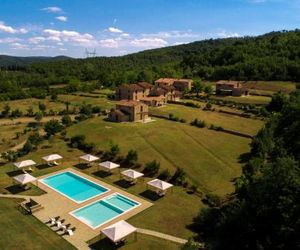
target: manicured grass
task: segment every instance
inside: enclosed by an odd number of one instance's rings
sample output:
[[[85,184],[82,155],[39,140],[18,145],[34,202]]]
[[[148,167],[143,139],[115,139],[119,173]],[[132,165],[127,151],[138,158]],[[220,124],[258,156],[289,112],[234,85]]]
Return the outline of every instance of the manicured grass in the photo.
[[[135,240],[133,235],[129,236],[126,240],[126,244],[122,246],[118,247],[114,246],[109,240],[105,238],[103,239],[99,239],[99,237],[96,238],[91,241],[91,245],[89,246],[94,249],[98,249],[113,250],[117,249],[122,250],[131,250],[135,249],[144,250],[160,249],[169,250],[179,250],[181,246],[181,245],[168,241],[150,236],[139,234],[138,235],[136,240]]]
[[[15,200],[0,198],[0,227],[1,231],[0,244],[0,249],[24,249],[28,250],[39,249],[51,250],[68,249],[75,249],[74,247],[46,226],[32,216],[26,216],[16,209],[16,202]]]
[[[250,140],[236,136],[231,135],[206,129],[201,129],[188,125],[165,120],[157,119],[153,122],[147,124],[133,123],[128,123],[124,124],[107,122],[100,117],[96,117],[73,126],[68,129],[68,137],[80,134],[84,134],[89,142],[94,142],[100,149],[105,150],[109,148],[112,142],[117,143],[120,147],[124,156],[130,148],[137,150],[139,157],[139,162],[144,164],[155,159],[159,161],[162,169],[168,169],[173,173],[176,167],[180,167],[185,170],[192,182],[200,186],[203,190],[212,191],[222,194],[232,190],[232,185],[230,181],[241,173],[240,163],[238,163],[240,155],[249,151],[249,146]]]
[[[266,96],[262,96],[251,95],[247,96],[238,97],[228,96],[212,96],[209,98],[217,100],[231,101],[236,103],[249,104],[259,104],[264,105],[268,104],[271,100],[271,97]]]
[[[269,91],[274,93],[275,92],[281,91],[285,93],[289,93],[294,90],[296,89],[296,85],[294,82],[282,81],[249,81],[247,82],[243,85],[251,90],[258,90]]]
[[[152,114],[168,116],[171,113],[180,118],[184,118],[188,123],[196,118],[205,121],[208,125],[212,124],[216,125],[221,126],[226,129],[229,129],[245,133],[252,135],[256,134],[258,130],[262,127],[263,122],[261,120],[257,120],[240,117],[218,112],[204,111],[200,108],[192,108],[181,105],[169,104],[165,107],[157,108],[152,108],[151,111]],[[225,109],[224,107],[224,111],[225,110],[229,111],[229,108]],[[200,106],[204,107],[204,103],[203,106],[200,102]],[[237,112],[234,109],[233,112]],[[218,108],[223,109],[222,107]]]

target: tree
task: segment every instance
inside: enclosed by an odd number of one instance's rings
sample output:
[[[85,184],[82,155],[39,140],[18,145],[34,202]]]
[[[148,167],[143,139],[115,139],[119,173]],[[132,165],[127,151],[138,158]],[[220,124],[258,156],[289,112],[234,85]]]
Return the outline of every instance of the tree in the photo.
[[[152,177],[158,173],[160,168],[160,163],[155,160],[154,160],[150,162],[149,162],[146,164],[143,173],[144,171],[145,175]]]
[[[120,146],[119,148],[118,144],[112,144],[110,148],[110,154],[111,158],[114,158],[119,154],[120,150]]]
[[[196,94],[197,97],[199,97],[199,95],[203,90],[204,87],[202,83],[200,82],[202,81],[196,80],[198,81],[194,81],[191,91],[191,92]]]
[[[275,93],[272,97],[271,102],[267,105],[266,109],[270,112],[280,112],[282,110],[285,103],[287,99],[284,95],[285,94],[278,92],[280,93]]]
[[[47,134],[48,138],[49,137],[56,134],[60,132],[64,129],[64,126],[57,120],[51,119],[53,120],[48,121],[44,126],[44,129]]]
[[[46,107],[46,105],[44,103],[40,102],[39,102],[38,106],[39,110],[43,113],[45,113]]]
[[[186,175],[185,171],[181,168],[177,168],[176,171],[172,177],[170,181],[171,182],[176,185],[182,185],[184,183]]]
[[[129,150],[124,161],[124,163],[128,166],[130,166],[137,162],[138,158],[138,156],[137,151],[133,150]]]
[[[62,124],[66,126],[67,127],[71,126],[72,124],[72,120],[70,116],[68,115],[64,115],[61,120]]]
[[[6,103],[1,113],[2,116],[4,117],[8,117],[10,113],[11,108],[8,103]]]
[[[209,96],[212,95],[213,91],[213,87],[209,84],[210,85],[206,85],[204,88],[204,91],[208,97]]]
[[[35,115],[35,119],[39,124],[40,122],[41,121],[43,117],[43,113],[41,112],[36,112]]]

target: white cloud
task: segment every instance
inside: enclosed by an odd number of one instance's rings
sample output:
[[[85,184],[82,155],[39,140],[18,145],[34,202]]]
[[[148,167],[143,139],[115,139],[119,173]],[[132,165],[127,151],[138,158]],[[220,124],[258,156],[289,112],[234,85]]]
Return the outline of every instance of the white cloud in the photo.
[[[222,38],[229,38],[236,37],[234,38],[238,37],[242,37],[241,36],[239,33],[235,32],[230,32],[223,30],[219,32],[216,34],[217,37]]]
[[[29,49],[28,45],[23,44],[16,42],[15,43],[11,43],[10,45],[12,49],[19,50],[17,49],[24,50],[29,50]]]
[[[102,39],[104,40],[100,40],[99,43],[100,46],[106,48],[117,48],[119,46],[118,41],[117,41],[114,39]]]
[[[6,37],[8,38],[4,38],[0,39],[0,43],[14,43],[22,41],[22,39],[18,38],[10,37]]]
[[[131,45],[135,47],[148,48],[162,47],[168,45],[168,42],[163,39],[159,38],[143,38],[141,39],[135,39],[130,42]]]
[[[28,32],[28,30],[24,28],[16,29],[12,27],[5,24],[4,22],[0,21],[0,32],[8,33],[13,34],[24,34]]]
[[[123,33],[123,31],[117,28],[113,27],[109,27],[107,30],[112,33]]]
[[[52,7],[48,7],[41,9],[41,10],[51,13],[62,13],[63,11],[60,7],[54,6],[50,6]]]
[[[163,31],[155,33],[145,33],[141,35],[144,37],[152,37],[165,39],[178,38],[200,38],[201,36],[200,34],[192,32],[192,30],[182,31],[176,30],[172,30],[174,31]]]
[[[28,42],[32,44],[38,44],[45,41],[47,39],[45,37],[39,36],[35,36],[37,37],[32,37],[28,39]]]
[[[47,40],[57,41],[58,42],[62,41],[69,42],[73,42],[73,44],[78,45],[92,46],[96,44],[96,41],[93,36],[87,33],[83,34],[80,33],[76,31],[72,31],[64,30],[62,31],[50,29],[46,29],[43,31],[46,36],[47,36]]]
[[[68,18],[65,16],[58,16],[54,18],[56,18],[56,19],[63,22],[67,22]]]

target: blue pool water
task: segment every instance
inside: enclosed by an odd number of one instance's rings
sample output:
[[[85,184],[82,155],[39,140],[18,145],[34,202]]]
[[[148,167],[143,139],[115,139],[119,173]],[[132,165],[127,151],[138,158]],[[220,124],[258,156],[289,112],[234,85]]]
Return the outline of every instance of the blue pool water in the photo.
[[[71,172],[62,172],[62,173],[50,176],[40,181],[52,188],[58,192],[64,195],[78,203],[83,202],[93,197],[101,194],[109,190],[108,189],[81,177],[78,175]]]
[[[113,194],[113,195],[95,202],[77,210],[73,211],[71,214],[79,219],[93,228],[96,228],[105,223],[124,213],[129,210],[139,205],[139,203],[132,200],[122,195],[118,194]]]

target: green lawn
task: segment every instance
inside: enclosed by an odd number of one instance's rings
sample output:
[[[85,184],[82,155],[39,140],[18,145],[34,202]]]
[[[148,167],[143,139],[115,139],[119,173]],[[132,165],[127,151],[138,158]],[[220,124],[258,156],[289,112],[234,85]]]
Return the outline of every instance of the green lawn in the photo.
[[[249,104],[257,104],[266,105],[271,101],[271,97],[266,96],[262,96],[251,95],[247,96],[236,97],[232,96],[212,96],[209,98],[217,100],[231,101],[236,103]],[[269,94],[272,95],[272,94],[273,93]]]
[[[230,181],[241,173],[240,163],[238,163],[240,155],[249,151],[249,146],[250,140],[236,136],[231,135],[206,129],[201,129],[188,125],[165,120],[157,119],[153,122],[147,124],[133,123],[128,123],[124,124],[107,122],[100,117],[96,117],[73,126],[68,129],[68,137],[80,134],[84,134],[89,142],[94,142],[101,149],[105,150],[109,148],[112,142],[117,143],[120,147],[124,156],[130,148],[137,150],[139,157],[139,162],[143,164],[155,159],[160,161],[162,169],[168,169],[174,172],[176,167],[182,167],[187,173],[190,179],[204,190],[217,192],[221,195],[233,190]]]
[[[26,249],[30,250],[39,249],[49,250],[70,249],[76,249],[62,238],[46,226],[32,216],[27,216],[23,215],[20,211],[16,209],[16,201],[14,200],[1,198],[0,201],[0,226],[1,230],[0,245],[0,249]]]
[[[251,135],[255,135],[260,128],[262,127],[263,123],[261,120],[257,120],[240,117],[219,112],[203,111],[202,108],[198,109],[199,108],[192,108],[181,105],[169,104],[165,107],[157,108],[152,108],[151,111],[152,114],[168,116],[171,113],[180,118],[186,119],[188,123],[196,118],[205,121],[208,125],[212,124],[224,127],[223,128],[241,132],[246,133]],[[220,109],[226,110],[230,110],[229,108],[225,109],[218,107]],[[231,111],[236,112],[235,109]]]

